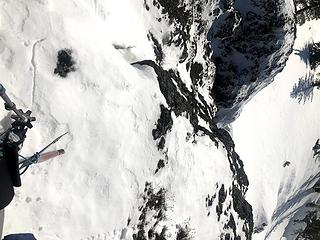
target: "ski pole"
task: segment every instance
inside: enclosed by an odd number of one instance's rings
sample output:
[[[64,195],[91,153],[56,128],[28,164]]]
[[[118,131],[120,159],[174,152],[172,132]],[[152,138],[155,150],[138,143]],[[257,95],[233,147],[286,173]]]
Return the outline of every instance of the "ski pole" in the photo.
[[[43,153],[43,152],[58,141],[69,132],[66,132],[55,139],[49,144],[40,151],[35,153],[35,154],[28,158],[21,156],[22,159],[20,159],[19,166],[20,170],[24,168],[26,169],[22,172],[24,173],[25,171],[30,165],[45,161],[57,156],[64,154],[66,152],[62,149],[53,151],[47,153]]]
[[[35,119],[34,117],[26,116],[26,114],[21,111],[23,110],[18,110],[16,107],[16,106],[10,99],[6,93],[6,90],[2,84],[0,84],[0,96],[5,102],[5,108],[8,110],[12,110],[22,121],[23,122],[27,122],[28,120],[33,121],[35,121]],[[31,112],[30,113],[31,115]]]

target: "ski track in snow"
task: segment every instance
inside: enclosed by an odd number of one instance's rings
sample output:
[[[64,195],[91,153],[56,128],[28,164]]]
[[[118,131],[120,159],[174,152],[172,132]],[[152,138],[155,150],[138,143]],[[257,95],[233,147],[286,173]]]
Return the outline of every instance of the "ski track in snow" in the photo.
[[[36,54],[36,49],[37,45],[44,41],[45,41],[46,38],[42,38],[42,39],[35,41],[32,46],[32,51],[31,64],[33,69],[32,84],[31,102],[31,106],[35,105],[34,104],[35,97],[36,91],[36,85],[37,65],[35,60]]]

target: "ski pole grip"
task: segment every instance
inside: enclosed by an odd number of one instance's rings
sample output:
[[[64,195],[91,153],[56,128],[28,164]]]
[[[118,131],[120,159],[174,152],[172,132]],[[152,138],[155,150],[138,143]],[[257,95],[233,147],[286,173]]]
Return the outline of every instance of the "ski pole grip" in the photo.
[[[5,89],[1,83],[0,85],[0,94],[2,97],[3,92],[4,94],[6,90]]]
[[[64,149],[61,149],[57,150],[41,154],[38,163],[39,161],[39,163],[50,159],[56,157],[65,153]]]
[[[5,101],[5,106],[7,110],[11,110],[15,109],[15,105],[10,99],[7,95],[6,93],[6,89],[4,88],[2,84],[0,84],[0,94],[1,98]]]

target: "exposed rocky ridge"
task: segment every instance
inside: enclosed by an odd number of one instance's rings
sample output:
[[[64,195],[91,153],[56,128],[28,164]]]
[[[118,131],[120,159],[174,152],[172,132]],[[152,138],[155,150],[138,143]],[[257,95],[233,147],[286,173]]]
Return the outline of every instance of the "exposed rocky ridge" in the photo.
[[[208,35],[208,39],[210,40],[213,54],[212,58],[216,66],[215,79],[212,90],[212,94],[218,107],[217,120],[227,124],[233,121],[238,115],[242,105],[247,101],[258,91],[272,82],[275,76],[283,69],[288,58],[292,51],[296,32],[293,14],[294,9],[284,0],[274,1],[259,0],[245,1],[245,2],[235,0],[231,1],[220,1],[217,9],[214,13],[214,20]]]
[[[156,57],[156,63],[166,70],[179,68],[180,75],[185,75],[182,79],[188,89],[194,89],[202,94],[206,102],[212,109],[215,113],[216,109],[211,93],[214,76],[215,67],[211,59],[211,50],[210,43],[207,39],[207,33],[212,23],[212,12],[215,5],[215,1],[199,0],[178,1],[160,0],[145,0],[145,6],[147,11],[158,19],[160,28],[151,27],[149,37],[153,44]]]
[[[153,29],[150,30],[150,40],[153,42],[156,56],[156,62],[166,69],[176,68],[178,63],[185,68],[179,68],[181,75],[188,75],[191,80],[181,79],[191,88],[196,88],[198,92],[202,92],[207,102],[218,108],[216,120],[224,125],[230,123],[237,117],[242,106],[247,101],[258,91],[269,84],[279,72],[281,72],[292,50],[296,32],[293,13],[294,7],[290,5],[288,1],[282,0],[274,2],[263,0],[242,1],[234,0],[227,1],[223,0],[215,2],[203,0],[177,1],[173,2],[164,0],[145,1],[145,8],[158,19],[159,23],[167,27],[161,28],[161,32]]]
[[[213,207],[224,230],[219,239],[241,239],[241,235],[247,239],[251,239],[253,231],[253,219],[251,205],[244,199],[249,184],[241,159],[235,151],[232,138],[228,132],[217,127],[217,122],[228,123],[233,121],[242,105],[256,92],[271,82],[276,74],[282,70],[288,57],[291,52],[295,36],[295,25],[286,2],[281,0],[276,2],[262,1],[250,1],[243,3],[248,7],[243,7],[241,1],[221,1],[193,0],[187,1],[145,0],[144,5],[146,10],[158,20],[160,28],[152,27],[149,33],[149,38],[154,47],[155,61],[149,60],[134,63],[152,67],[156,73],[160,89],[167,102],[167,106],[161,105],[161,115],[152,133],[159,150],[166,154],[166,135],[171,129],[173,122],[170,115],[183,116],[189,120],[194,130],[192,135],[207,136],[217,145],[222,144],[227,152],[227,158],[234,178],[232,186],[212,186],[213,192],[207,194],[205,205],[208,209],[208,217],[211,213]],[[155,236],[162,236],[161,239],[167,239],[161,227],[161,221],[157,221],[153,226],[141,222],[139,226],[144,226],[144,233],[149,229],[158,229]],[[155,174],[167,164],[167,159],[159,161]],[[154,239],[142,234],[139,239]],[[241,218],[243,224],[238,224]]]
[[[153,68],[157,76],[160,89],[167,102],[168,107],[161,106],[162,113],[157,123],[157,127],[153,132],[154,139],[158,140],[158,146],[161,141],[165,141],[166,135],[171,128],[172,120],[168,119],[170,111],[177,116],[184,116],[189,120],[194,129],[193,135],[197,135],[201,136],[206,135],[214,142],[217,147],[221,143],[227,151],[227,159],[229,160],[230,168],[234,176],[233,184],[226,189],[223,185],[213,193],[208,193],[209,198],[218,193],[218,204],[215,206],[206,202],[206,207],[215,207],[218,219],[226,231],[220,237],[220,239],[240,239],[239,233],[242,232],[247,239],[251,239],[253,228],[253,224],[252,209],[249,203],[245,200],[245,196],[249,183],[243,168],[243,163],[234,149],[234,144],[231,137],[227,131],[218,128],[214,122],[214,115],[211,108],[206,103],[201,95],[194,90],[190,92],[182,81],[177,71],[171,70],[165,70],[151,60],[134,63],[136,64],[147,65]],[[234,219],[233,213],[237,213],[237,218],[244,222],[241,229],[237,229]],[[201,122],[206,122],[207,126],[203,126]],[[135,238],[138,239],[148,239],[146,238]],[[227,195],[231,196],[227,200]],[[220,219],[224,215],[224,220]],[[164,142],[161,146],[164,146]]]

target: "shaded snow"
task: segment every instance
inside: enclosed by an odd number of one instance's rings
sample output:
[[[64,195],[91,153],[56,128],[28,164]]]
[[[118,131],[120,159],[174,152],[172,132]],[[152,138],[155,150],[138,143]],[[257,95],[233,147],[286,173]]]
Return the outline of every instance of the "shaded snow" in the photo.
[[[255,226],[260,226],[264,223],[268,224],[264,232],[254,235],[253,239],[280,239],[283,235],[288,240],[296,236],[292,230],[295,226],[294,219],[302,219],[307,209],[303,209],[306,203],[319,203],[319,194],[310,189],[315,184],[316,176],[319,172],[319,161],[313,157],[312,147],[320,136],[320,113],[319,108],[320,94],[319,90],[315,89],[312,101],[307,101],[303,104],[296,99],[289,97],[293,87],[309,70],[305,63],[298,55],[292,54],[289,59],[284,70],[276,77],[275,81],[254,97],[244,108],[240,116],[233,124],[233,135],[237,151],[244,162],[249,180],[248,200],[253,206]],[[319,42],[320,36],[317,32],[319,22],[314,21],[305,26],[298,29],[298,36],[294,49],[302,49],[312,39]],[[284,169],[283,165],[287,160],[291,164]]]

